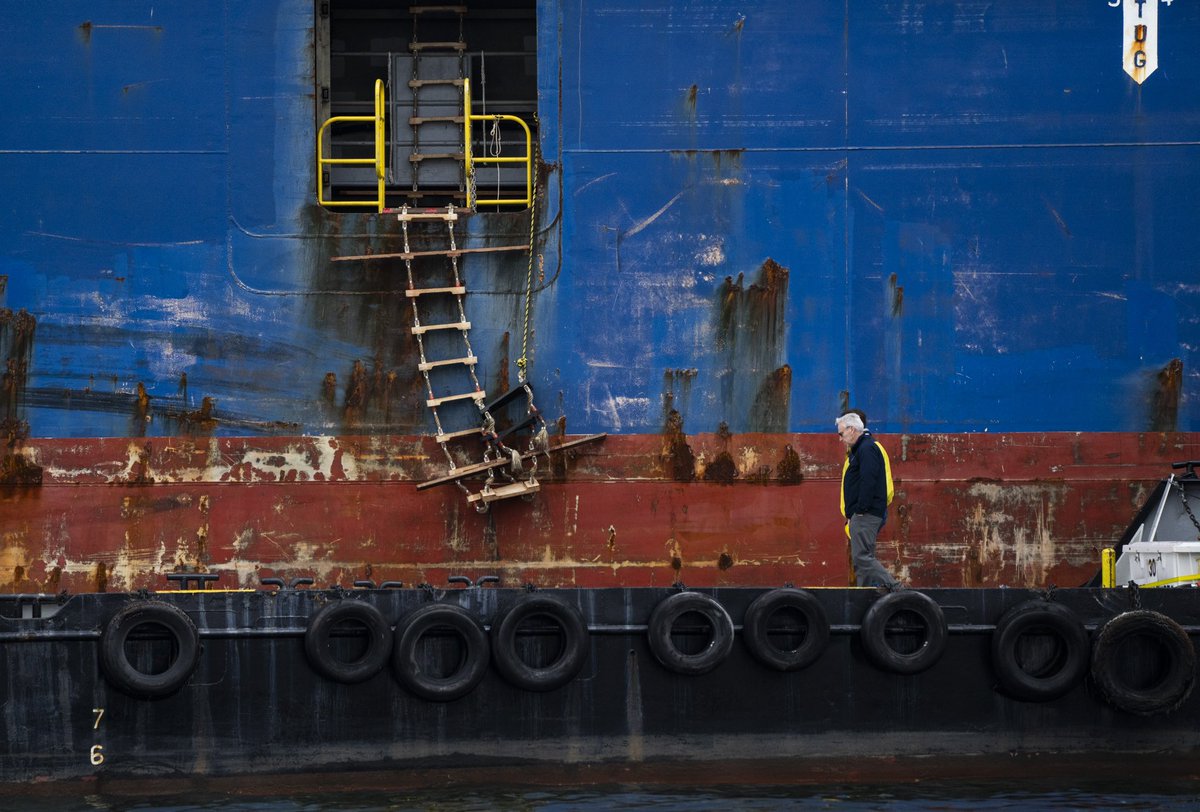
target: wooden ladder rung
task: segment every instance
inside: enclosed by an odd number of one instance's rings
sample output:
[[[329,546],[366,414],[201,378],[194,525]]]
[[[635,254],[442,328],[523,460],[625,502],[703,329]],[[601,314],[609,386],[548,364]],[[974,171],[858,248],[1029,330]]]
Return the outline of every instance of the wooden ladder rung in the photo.
[[[418,79],[408,81],[409,88],[420,88],[427,85],[446,85],[463,86],[464,79]]]
[[[486,253],[508,251],[529,251],[529,244],[524,245],[512,245],[454,249],[370,254],[366,255],[337,256],[329,258],[331,262],[389,259],[413,259],[423,257],[441,256],[452,257],[478,253]]]
[[[461,116],[429,116],[425,117],[410,117],[409,122],[412,126],[422,125],[428,123],[449,123],[462,124],[465,119]]]
[[[409,49],[412,51],[437,50],[450,50],[463,51],[466,47],[466,43],[462,42],[409,42]]]
[[[443,443],[462,438],[473,436],[480,436],[482,428],[472,428],[446,433],[438,434],[434,436],[438,443]]]
[[[445,294],[462,295],[466,293],[466,286],[457,286],[453,287],[426,288],[406,289],[406,297],[413,298],[428,294]]]
[[[466,193],[462,191],[446,190],[434,188],[430,188],[422,191],[395,191],[389,190],[387,195],[392,195],[400,197],[407,197],[411,199],[418,199],[435,197],[440,198],[451,198],[459,200],[465,199]],[[470,214],[470,210],[464,212]]]
[[[480,391],[448,396],[426,400],[426,405],[431,408],[437,407],[444,403],[469,399],[479,401],[486,398],[486,394],[481,390]]]
[[[465,357],[439,360],[437,361],[430,361],[419,363],[418,367],[419,371],[428,371],[437,367],[459,364],[470,366],[477,364],[477,357],[473,356],[467,356]]]
[[[468,503],[480,501],[486,504],[503,499],[521,496],[540,491],[540,484],[536,482],[521,481],[483,490],[479,493],[467,495]]]
[[[410,328],[412,335],[420,335],[432,331],[450,329],[468,330],[471,326],[471,322],[458,322],[453,323],[425,325],[417,326]]]
[[[459,211],[448,211],[444,209],[422,210],[402,210],[392,210],[396,213],[398,221],[432,220],[455,221],[459,218]]]
[[[409,160],[414,163],[429,160],[458,160],[460,161],[464,159],[464,153],[426,153],[422,154],[414,153],[409,155]]]

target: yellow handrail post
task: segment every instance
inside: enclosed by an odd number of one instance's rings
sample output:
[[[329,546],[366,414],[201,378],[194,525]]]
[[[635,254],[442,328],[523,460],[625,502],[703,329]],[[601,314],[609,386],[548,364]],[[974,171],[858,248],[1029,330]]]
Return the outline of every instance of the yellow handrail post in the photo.
[[[472,192],[474,171],[471,149],[471,99],[470,82],[468,78],[463,78],[464,115],[464,164],[466,195],[466,208],[471,210],[474,206],[473,191]]]
[[[1115,569],[1116,557],[1114,548],[1104,548],[1102,551],[1102,586],[1105,588],[1111,588],[1115,586]]]
[[[467,191],[467,208],[482,205],[530,205],[532,200],[532,141],[531,132],[525,121],[518,117],[509,115],[475,115],[471,113],[471,104],[469,80],[464,79],[464,163]],[[473,121],[509,121],[518,124],[525,133],[525,152],[524,156],[508,157],[487,157],[477,158],[472,155],[470,126]],[[525,167],[525,198],[500,198],[481,200],[472,194],[472,184],[476,164],[491,164],[514,163],[523,163]]]
[[[327,119],[318,130],[317,145],[317,168],[318,202],[324,206],[361,206],[370,201],[346,201],[328,200],[324,198],[323,172],[326,165],[373,165],[377,178],[377,198],[374,202],[378,211],[382,212],[385,206],[386,160],[386,93],[383,81],[378,78],[375,83],[374,102],[374,114],[370,116],[337,116]],[[374,155],[369,158],[324,158],[323,139],[325,132],[331,125],[344,122],[374,122]]]
[[[377,178],[377,211],[382,212],[385,207],[386,146],[386,129],[385,125],[386,111],[385,87],[382,79],[376,79],[375,86],[375,163]]]

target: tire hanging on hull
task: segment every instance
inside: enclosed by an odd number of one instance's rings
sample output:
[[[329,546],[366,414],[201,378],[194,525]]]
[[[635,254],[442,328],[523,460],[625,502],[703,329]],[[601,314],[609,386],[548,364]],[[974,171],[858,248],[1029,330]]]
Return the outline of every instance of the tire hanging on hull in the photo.
[[[124,606],[110,619],[102,635],[100,647],[100,663],[106,679],[122,692],[138,698],[151,699],[164,697],[176,692],[188,681],[197,666],[200,652],[198,635],[195,625],[188,615],[176,606],[164,603],[148,601],[137,601]],[[126,644],[134,630],[142,627],[154,627],[165,632],[170,641],[172,651],[169,663],[165,669],[155,672],[142,671],[130,659]]]
[[[481,682],[486,674],[489,660],[489,644],[487,635],[481,623],[465,609],[453,604],[428,604],[409,613],[398,625],[392,655],[393,672],[400,683],[414,695],[430,701],[449,702],[467,695]],[[454,668],[444,676],[432,672],[423,661],[419,647],[424,636],[439,630],[448,631],[456,637],[461,648],[460,656]]]
[[[1087,671],[1090,648],[1087,632],[1075,613],[1065,606],[1041,600],[1030,600],[1013,607],[1002,616],[991,638],[992,667],[999,685],[1005,694],[1019,700],[1035,702],[1050,701],[1065,695],[1082,680]],[[1029,644],[1030,638],[1046,638],[1051,647],[1050,656],[1033,657]]]
[[[513,685],[530,691],[543,692],[553,690],[567,684],[579,673],[587,659],[590,644],[587,626],[577,607],[549,595],[531,594],[519,598],[493,626],[491,631],[492,657],[497,670]],[[552,661],[544,666],[531,665],[522,658],[517,645],[518,629],[528,620],[539,617],[548,619],[556,628],[562,642],[561,647]]]
[[[811,592],[792,588],[781,588],[764,593],[755,599],[746,611],[743,627],[743,641],[753,656],[765,665],[779,671],[796,671],[807,667],[818,659],[828,644],[830,629],[828,618],[822,605]],[[799,616],[804,626],[802,639],[795,648],[780,648],[771,639],[772,621],[778,614],[791,612]]]
[[[652,612],[648,626],[648,640],[651,651],[657,660],[666,668],[677,673],[692,675],[704,674],[714,669],[728,657],[732,648],[734,637],[733,624],[727,611],[713,598],[696,592],[682,592],[670,596],[658,604]],[[705,617],[711,629],[711,637],[701,651],[693,654],[682,651],[676,646],[672,636],[674,625],[679,618],[688,613],[694,613]]]
[[[379,610],[373,605],[354,600],[349,600],[328,604],[321,608],[310,618],[304,639],[305,651],[308,661],[317,672],[334,681],[349,684],[363,682],[378,673],[386,663],[391,652],[392,634],[390,625]],[[348,662],[337,657],[330,646],[335,627],[341,623],[358,624],[366,630],[366,650],[355,660]]]
[[[1138,715],[1149,715],[1168,712],[1178,708],[1189,696],[1194,686],[1196,666],[1195,650],[1187,633],[1177,622],[1158,612],[1146,610],[1133,610],[1114,617],[1101,630],[1092,653],[1091,673],[1099,690],[1110,703],[1119,709]],[[1121,666],[1129,661],[1162,666],[1148,680],[1132,676]],[[1127,645],[1140,645],[1144,648],[1136,653],[1143,656],[1128,657]],[[1145,656],[1147,647],[1153,649],[1157,656]]]
[[[916,674],[929,668],[939,660],[946,646],[948,631],[946,620],[940,606],[930,597],[920,592],[905,590],[887,594],[875,601],[867,611],[860,630],[860,639],[869,658],[880,668],[899,674]],[[924,627],[924,636],[919,646],[912,652],[902,652],[893,648],[888,641],[888,624],[901,614],[916,616]]]

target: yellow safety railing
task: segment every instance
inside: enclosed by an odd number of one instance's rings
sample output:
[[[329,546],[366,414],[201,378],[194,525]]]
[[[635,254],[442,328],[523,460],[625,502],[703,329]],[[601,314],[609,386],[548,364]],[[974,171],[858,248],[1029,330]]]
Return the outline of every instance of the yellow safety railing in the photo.
[[[1102,579],[1102,586],[1105,588],[1111,588],[1115,586],[1115,570],[1116,556],[1114,548],[1104,548],[1102,551],[1102,565],[1101,569]]]
[[[378,78],[375,83],[374,100],[374,116],[339,116],[331,117],[322,124],[318,132],[317,145],[317,166],[318,200],[322,206],[362,206],[374,203],[377,207],[378,211],[382,212],[385,206],[386,147],[385,128],[386,101],[384,83]],[[375,200],[328,200],[324,198],[324,167],[330,165],[374,165],[377,181],[377,196]],[[374,122],[374,156],[367,158],[325,158],[323,148],[323,137],[325,132],[332,124],[346,122]]]
[[[463,79],[464,114],[464,162],[467,190],[466,207],[471,208],[481,205],[530,205],[532,200],[532,142],[530,128],[521,118],[509,115],[475,115],[471,113],[471,95],[469,79]],[[525,156],[496,156],[474,157],[471,150],[471,124],[477,121],[506,121],[518,124],[524,132],[525,140]],[[506,163],[523,163],[525,167],[525,198],[508,198],[478,199],[475,194],[475,165],[480,164],[503,164]]]

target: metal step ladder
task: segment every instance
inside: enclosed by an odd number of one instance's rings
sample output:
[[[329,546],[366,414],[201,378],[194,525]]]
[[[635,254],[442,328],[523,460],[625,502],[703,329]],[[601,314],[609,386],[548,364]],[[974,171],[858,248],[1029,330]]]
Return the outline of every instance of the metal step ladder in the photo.
[[[401,224],[404,244],[403,258],[407,275],[407,295],[412,307],[411,334],[415,337],[419,356],[418,368],[426,383],[426,404],[433,418],[436,440],[442,448],[450,468],[446,481],[454,481],[481,513],[494,501],[521,496],[530,496],[541,489],[537,479],[537,452],[548,448],[547,425],[534,403],[532,387],[525,381],[490,403],[475,371],[479,361],[470,343],[471,323],[466,315],[465,298],[467,293],[458,259],[467,251],[458,248],[455,227],[460,217],[470,213],[450,205],[443,209],[411,209],[406,206],[394,211]],[[410,226],[418,222],[445,223],[445,249],[414,251],[410,238]],[[472,438],[479,439],[483,448],[483,461],[460,475],[450,446]],[[504,429],[498,429],[494,414],[525,397],[525,414]],[[530,450],[523,455],[506,443],[527,429],[531,433]],[[487,475],[480,491],[472,492],[463,481],[475,473]],[[437,258],[446,261],[440,278],[433,278],[435,271],[427,267]]]
[[[468,9],[466,5],[413,5],[408,8],[412,18],[412,37],[409,44],[411,75],[408,83],[412,96],[411,114],[407,122],[412,141],[409,155],[411,186],[408,196],[414,200],[424,196],[423,189],[438,188],[441,195],[464,201],[466,194],[461,167],[465,157],[461,143],[464,126],[463,93],[466,65],[465,19]],[[429,27],[436,27],[435,40],[423,40],[422,35]],[[458,193],[445,188],[453,183],[458,178]],[[449,39],[451,34],[456,21],[457,39]]]

